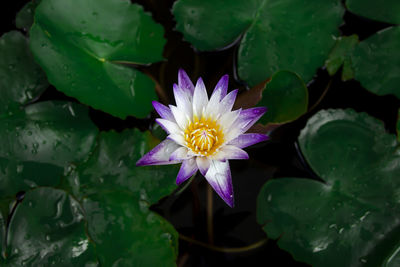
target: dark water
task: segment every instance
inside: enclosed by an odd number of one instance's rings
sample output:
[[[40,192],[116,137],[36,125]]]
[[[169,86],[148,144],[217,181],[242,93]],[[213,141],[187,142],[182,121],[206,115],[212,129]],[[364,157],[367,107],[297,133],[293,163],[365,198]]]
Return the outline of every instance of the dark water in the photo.
[[[231,161],[236,206],[232,210],[214,194],[214,245],[221,247],[240,247],[249,245],[265,238],[265,234],[256,222],[256,197],[262,185],[269,179],[284,177],[306,177],[318,179],[305,163],[296,147],[297,136],[309,117],[321,109],[332,108],[352,108],[358,111],[366,112],[372,116],[384,121],[386,129],[395,134],[395,125],[400,101],[393,96],[376,96],[361,87],[357,81],[341,82],[338,74],[333,78],[332,83],[324,98],[320,98],[331,78],[324,69],[319,69],[313,81],[309,85],[310,107],[316,105],[311,111],[296,121],[278,128],[271,136],[271,141],[247,149],[251,159],[247,161]],[[173,31],[174,22],[170,12],[173,0],[141,0],[136,2],[141,4],[154,15],[154,19],[165,26],[167,42],[164,52],[167,61],[140,68],[141,71],[148,73],[156,79],[164,90],[167,102],[173,102],[172,84],[177,82],[177,70],[184,67],[193,80],[201,76],[210,92],[221,76],[226,73],[230,75],[229,89],[239,88],[241,92],[246,90],[246,85],[235,79],[234,67],[237,44],[223,51],[197,53],[189,44],[183,41],[180,33]],[[305,264],[294,261],[290,254],[278,248],[276,241],[270,240],[259,248],[240,253],[224,253],[211,250],[180,239],[178,266],[240,266],[308,266]],[[207,242],[206,201],[207,182],[199,175],[188,188],[178,195],[171,195],[152,208],[169,220],[180,233],[200,241]],[[132,117],[122,120],[92,108],[90,112],[91,117],[101,130],[121,130],[135,127],[145,130],[150,128],[154,121],[155,113],[146,119],[136,119]],[[358,34],[361,40],[389,25],[365,19],[346,12],[341,30],[344,35]],[[28,1],[14,1],[1,1],[2,33],[15,29],[14,22],[15,13]],[[40,97],[39,101],[52,99],[73,100],[51,87]]]

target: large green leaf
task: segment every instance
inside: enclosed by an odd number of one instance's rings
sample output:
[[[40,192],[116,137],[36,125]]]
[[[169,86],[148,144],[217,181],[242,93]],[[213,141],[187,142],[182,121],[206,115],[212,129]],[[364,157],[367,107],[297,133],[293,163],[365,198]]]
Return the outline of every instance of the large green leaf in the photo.
[[[400,172],[400,159],[399,146],[394,135],[386,133],[383,124],[363,113],[357,113],[351,110],[330,110],[319,112],[310,119],[300,135],[299,142],[302,151],[310,166],[323,182],[308,179],[288,178],[272,180],[263,187],[258,198],[258,222],[264,225],[264,229],[271,238],[280,238],[278,242],[280,247],[291,252],[297,260],[308,262],[314,266],[381,266],[395,259],[399,250],[400,230],[400,207],[399,203],[400,183],[398,176]]]
[[[7,266],[97,266],[97,262],[92,243],[85,232],[85,227],[84,214],[78,202],[64,191],[50,188],[38,188],[26,193],[24,201],[18,205],[10,222],[7,239],[7,256],[5,262]]]
[[[124,118],[129,115],[144,117],[152,110],[151,101],[156,98],[155,89],[155,83],[147,76],[135,69],[117,63],[147,64],[162,60],[162,52],[165,41],[163,37],[163,28],[152,20],[151,16],[143,11],[142,7],[127,0],[67,0],[63,1],[55,0],[42,0],[35,13],[35,22],[31,29],[31,48],[38,62],[46,72],[49,80],[58,90],[75,97],[81,102],[119,117]]]
[[[305,3],[300,0],[254,0],[250,1],[232,0],[219,1],[203,0],[178,0],[173,7],[173,11],[177,24],[177,30],[183,33],[184,37],[199,50],[211,50],[220,49],[229,45],[243,34],[238,53],[238,71],[240,78],[244,80],[253,86],[270,77],[278,70],[282,69],[292,71],[298,74],[306,81],[310,81],[318,67],[322,66],[335,42],[333,36],[339,34],[338,27],[342,22],[343,8],[340,1],[334,0],[321,1],[315,0]]]
[[[293,72],[281,71],[273,75],[270,82],[268,82],[265,89],[262,94],[262,98],[258,105],[259,106],[264,106],[268,108],[267,114],[263,116],[259,122],[264,124],[273,123],[286,123],[296,119],[307,111],[308,103],[308,90],[301,78]]]
[[[400,58],[400,25],[383,30],[363,41],[355,48],[352,57],[352,61],[356,79],[368,90],[378,95],[393,94],[399,98],[400,98],[400,64],[399,66]]]
[[[397,137],[400,143],[400,110],[399,108],[397,122],[397,127],[396,129],[397,133]]]
[[[177,254],[177,243],[178,237],[177,233],[174,229],[167,221],[148,209],[146,204],[142,203],[138,196],[124,192],[119,191],[115,192],[108,192],[91,195],[83,200],[83,205],[88,221],[88,231],[93,240],[96,244],[96,251],[102,266],[175,266],[175,262]],[[149,180],[153,177],[147,177]]]
[[[68,178],[68,184],[75,196],[80,198],[86,195],[95,193],[102,190],[113,190],[128,191],[140,195],[141,199],[149,204],[155,203],[161,198],[169,194],[176,188],[175,180],[179,167],[176,165],[140,167],[136,167],[136,161],[140,159],[143,154],[151,150],[158,142],[149,132],[143,133],[137,130],[126,130],[121,133],[111,132],[102,132],[98,140],[98,146],[89,159],[84,163],[79,165],[71,174]]]
[[[20,105],[25,104],[37,97],[47,88],[48,84],[45,76],[41,69],[33,60],[32,54],[29,49],[28,40],[20,33],[16,31],[12,31],[4,34],[0,39],[0,116],[7,111],[15,109]]]
[[[14,196],[17,192],[38,186],[54,186],[59,184],[63,174],[71,162],[79,162],[86,158],[88,153],[93,148],[98,131],[94,124],[90,121],[87,108],[74,103],[50,101],[30,105],[22,110],[0,118],[0,199],[9,196]]]
[[[126,130],[121,133],[111,132],[101,132],[97,147],[88,161],[77,166],[75,170],[70,174],[64,187],[71,191],[78,199],[82,199],[84,208],[88,218],[89,233],[96,244],[96,248],[101,264],[105,266],[113,266],[117,264],[124,266],[173,266],[176,259],[177,253],[177,233],[169,223],[148,209],[150,205],[157,202],[160,198],[170,193],[176,188],[175,181],[178,169],[176,166],[163,166],[135,167],[136,161],[145,153],[157,144],[157,140],[148,133],[142,133],[137,130]],[[112,240],[118,240],[117,244]]]
[[[374,20],[381,21],[394,24],[400,24],[400,2],[397,0],[387,0],[383,1],[369,0],[346,0],[346,5],[349,10],[354,13]]]

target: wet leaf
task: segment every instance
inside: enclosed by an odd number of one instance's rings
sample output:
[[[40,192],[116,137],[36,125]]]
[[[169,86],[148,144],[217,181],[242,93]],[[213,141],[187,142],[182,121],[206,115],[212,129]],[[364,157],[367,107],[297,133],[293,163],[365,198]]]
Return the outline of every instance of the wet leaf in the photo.
[[[336,41],[336,43],[329,56],[325,63],[328,72],[332,76],[339,70],[341,66],[343,66],[342,73],[342,81],[346,81],[354,78],[354,72],[351,65],[351,55],[355,47],[358,43],[358,35],[352,35],[350,36],[345,36],[339,37]]]
[[[261,118],[259,122],[266,125],[270,123],[275,124],[283,124],[297,119],[307,111],[308,103],[308,90],[304,83],[299,76],[292,72],[286,71],[280,71],[272,76],[271,81],[267,83],[266,87],[262,94],[262,99],[258,102],[257,106],[264,106],[268,108],[268,112]]]
[[[276,179],[266,183],[259,194],[258,203],[258,221],[271,238],[279,238],[278,246],[292,253],[295,259],[317,266],[381,266],[391,258],[395,257],[400,248],[398,242],[400,238],[400,223],[398,197],[400,193],[398,174],[400,170],[400,160],[399,145],[394,135],[386,133],[382,123],[363,113],[357,113],[352,110],[330,110],[319,112],[311,118],[299,136],[301,150],[310,166],[323,182],[301,178],[288,178]]]
[[[33,0],[25,4],[25,5],[17,14],[15,24],[16,22],[16,26],[18,29],[22,29],[28,31],[31,27],[34,21],[34,13],[36,8],[40,2],[42,0]]]
[[[363,41],[358,44],[354,50],[352,57],[353,68],[355,73],[355,78],[368,90],[378,95],[394,94],[398,98],[400,98],[400,64],[399,66],[400,58],[400,25],[383,30]]]
[[[174,229],[167,221],[148,209],[146,204],[136,195],[129,193],[118,191],[120,192],[108,192],[91,195],[83,200],[83,205],[88,221],[88,231],[93,240],[96,244],[96,251],[102,266],[176,266],[177,246],[178,235]],[[153,177],[147,177],[149,180]]]
[[[397,129],[397,136],[400,143],[400,110],[399,108],[397,122],[397,126],[396,131]]]
[[[338,28],[342,22],[343,8],[340,1],[335,0],[307,2],[305,6],[304,1],[296,0],[281,1],[273,0],[253,0],[249,1],[233,0],[216,2],[209,0],[178,0],[173,7],[173,13],[177,22],[177,30],[183,33],[184,38],[200,50],[211,50],[222,49],[241,37],[238,53],[238,73],[240,78],[253,86],[270,77],[278,70],[289,70],[295,72],[305,81],[310,81],[318,67],[322,66],[335,42],[333,36],[339,35]]]
[[[45,75],[37,64],[34,62],[33,57],[29,49],[28,41],[20,32],[12,31],[1,36],[0,41],[0,115],[7,112],[7,111],[16,109],[21,105],[25,104],[32,101],[36,98],[49,86]]]
[[[49,101],[30,105],[24,109],[0,119],[0,169],[0,199],[9,196],[14,197],[17,192],[40,186],[54,186],[59,184],[62,176],[71,162],[78,162],[84,160],[93,148],[98,131],[94,124],[90,121],[87,108],[75,103]]]
[[[368,0],[346,0],[346,5],[348,10],[358,15],[364,16],[364,17],[375,20],[395,24],[400,24],[400,2],[396,0],[385,0],[384,2],[380,1]]]
[[[152,109],[151,100],[156,99],[155,84],[152,79],[136,69],[125,66],[119,63],[142,64],[147,64],[162,60],[162,53],[165,42],[163,36],[164,32],[162,27],[154,22],[149,14],[143,11],[143,7],[126,0],[89,0],[85,1],[75,0],[60,1],[56,0],[42,0],[35,13],[35,23],[30,30],[31,40],[31,48],[38,62],[45,71],[50,82],[59,90],[70,96],[76,97],[81,102],[121,118],[131,115],[138,117],[146,117]]]
[[[25,198],[21,204],[19,204],[10,222],[7,240],[7,257],[5,261],[6,266],[98,266],[92,243],[85,232],[85,227],[84,214],[78,202],[64,191],[50,188],[38,188],[26,193]]]
[[[80,164],[68,178],[68,182],[70,189],[78,198],[104,190],[106,191],[113,190],[128,191],[136,194],[149,205],[155,203],[161,198],[169,194],[176,189],[175,179],[179,169],[178,165],[136,167],[136,163],[142,156],[153,148],[159,141],[148,132],[143,133],[136,129],[134,130],[126,130],[121,133],[112,132],[102,132],[99,137],[97,147],[87,162]]]

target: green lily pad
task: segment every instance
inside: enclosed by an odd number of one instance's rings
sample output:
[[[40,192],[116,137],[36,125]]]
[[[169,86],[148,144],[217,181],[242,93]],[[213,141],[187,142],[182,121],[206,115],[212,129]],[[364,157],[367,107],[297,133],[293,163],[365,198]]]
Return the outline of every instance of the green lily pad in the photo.
[[[174,266],[177,254],[177,233],[168,222],[153,212],[149,210],[149,206],[176,189],[175,179],[179,168],[173,165],[165,166],[135,167],[136,161],[159,142],[148,132],[143,133],[137,130],[126,130],[121,133],[111,132],[104,132],[100,134],[97,147],[86,162],[77,166],[67,178],[67,184],[63,187],[72,192],[77,198],[82,200],[84,209],[87,216],[89,233],[96,244],[96,248],[101,264],[105,266],[113,266],[117,264],[124,266]],[[118,240],[117,244],[111,240]]]
[[[118,63],[147,64],[162,60],[162,53],[165,42],[163,35],[163,28],[154,22],[149,14],[143,11],[142,7],[127,0],[67,0],[63,1],[53,0],[42,0],[35,13],[35,22],[30,31],[31,39],[31,48],[37,61],[45,71],[50,82],[59,90],[70,96],[76,97],[81,102],[121,118],[131,115],[138,117],[146,117],[152,109],[151,100],[156,99],[155,84],[148,76],[137,70]]]
[[[184,38],[200,50],[212,50],[221,49],[231,44],[242,35],[238,53],[238,73],[240,78],[253,86],[270,77],[277,71],[283,69],[295,72],[305,81],[310,81],[318,67],[322,66],[335,42],[333,36],[339,35],[338,28],[342,22],[343,8],[340,1],[336,0],[322,1],[315,0],[304,5],[304,1],[298,0],[279,1],[275,0],[254,0],[250,1],[232,0],[227,1],[195,0],[178,0],[173,7],[173,13],[177,22],[177,30],[183,33]]]
[[[148,209],[147,204],[143,204],[137,195],[120,191],[118,192],[107,192],[88,196],[83,201],[83,205],[88,221],[88,233],[96,244],[96,251],[102,266],[176,266],[177,247],[178,235],[172,226],[163,218]],[[153,179],[150,175],[147,179]],[[118,239],[118,243],[113,241]]]
[[[346,5],[349,11],[354,13],[374,20],[395,24],[400,24],[400,2],[396,0],[385,0],[384,2],[371,0],[346,0]]]
[[[143,133],[136,129],[134,130],[126,130],[121,133],[111,132],[102,132],[98,140],[98,146],[89,159],[84,163],[79,165],[71,174],[68,178],[68,185],[75,196],[80,198],[86,195],[95,193],[102,190],[113,190],[128,191],[140,195],[140,198],[150,204],[156,203],[161,198],[169,194],[176,189],[176,185],[175,180],[179,169],[178,165],[157,166],[143,167],[136,167],[136,163],[143,155],[154,147],[159,141],[148,132]]]
[[[338,38],[334,47],[325,63],[328,73],[332,76],[339,70],[341,66],[343,66],[341,80],[346,81],[354,78],[354,72],[352,68],[351,61],[351,55],[355,47],[358,43],[358,35],[352,35],[350,36],[343,36]]]
[[[1,36],[0,41],[0,115],[6,112],[17,108],[22,105],[34,100],[36,98],[49,86],[45,75],[38,65],[33,61],[33,57],[29,49],[28,40],[20,32],[12,31]]]
[[[24,109],[7,116],[0,118],[0,168],[0,197],[13,196],[20,191],[39,186],[54,186],[60,183],[61,178],[71,162],[78,162],[84,160],[93,148],[98,131],[88,116],[88,109],[78,104],[65,102],[49,101],[30,105]]]
[[[17,14],[15,24],[16,22],[16,27],[19,29],[28,30],[30,29],[34,21],[34,13],[36,8],[40,2],[42,0],[33,0],[25,4],[25,5]]]
[[[358,44],[354,50],[352,57],[353,68],[355,73],[355,78],[368,90],[378,95],[394,94],[396,97],[400,98],[400,73],[399,69],[400,55],[400,25],[383,30],[363,41]]]
[[[5,266],[98,266],[97,260],[92,242],[86,234],[85,227],[84,214],[78,202],[64,191],[50,188],[38,188],[26,193],[25,198],[22,203],[18,205],[9,225],[7,240],[7,256],[5,262]]]
[[[271,238],[279,238],[278,245],[291,253],[297,260],[306,262],[314,266],[382,266],[398,254],[400,235],[400,208],[398,198],[400,194],[398,174],[400,170],[400,161],[399,144],[394,136],[386,132],[382,123],[363,113],[357,113],[352,110],[329,110],[319,112],[310,119],[300,135],[299,140],[301,150],[310,166],[323,182],[308,179],[294,178],[276,179],[266,183],[259,194],[258,203],[258,221]]]
[[[298,75],[292,72],[286,71],[280,71],[272,76],[271,81],[267,83],[266,87],[262,94],[262,100],[256,105],[260,106],[264,106],[268,108],[268,112],[258,121],[263,124],[274,123],[278,123],[280,124],[289,122],[297,119],[307,111],[308,103],[308,90],[304,83]]]

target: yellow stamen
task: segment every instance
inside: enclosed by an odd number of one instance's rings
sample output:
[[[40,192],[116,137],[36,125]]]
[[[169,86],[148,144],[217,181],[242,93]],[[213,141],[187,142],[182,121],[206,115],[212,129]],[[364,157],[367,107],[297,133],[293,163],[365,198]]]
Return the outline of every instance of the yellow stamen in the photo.
[[[224,140],[224,136],[220,126],[217,122],[218,121],[207,118],[201,117],[201,120],[195,117],[194,120],[189,122],[184,134],[188,148],[197,154],[201,156],[205,156],[212,155],[216,152]]]

